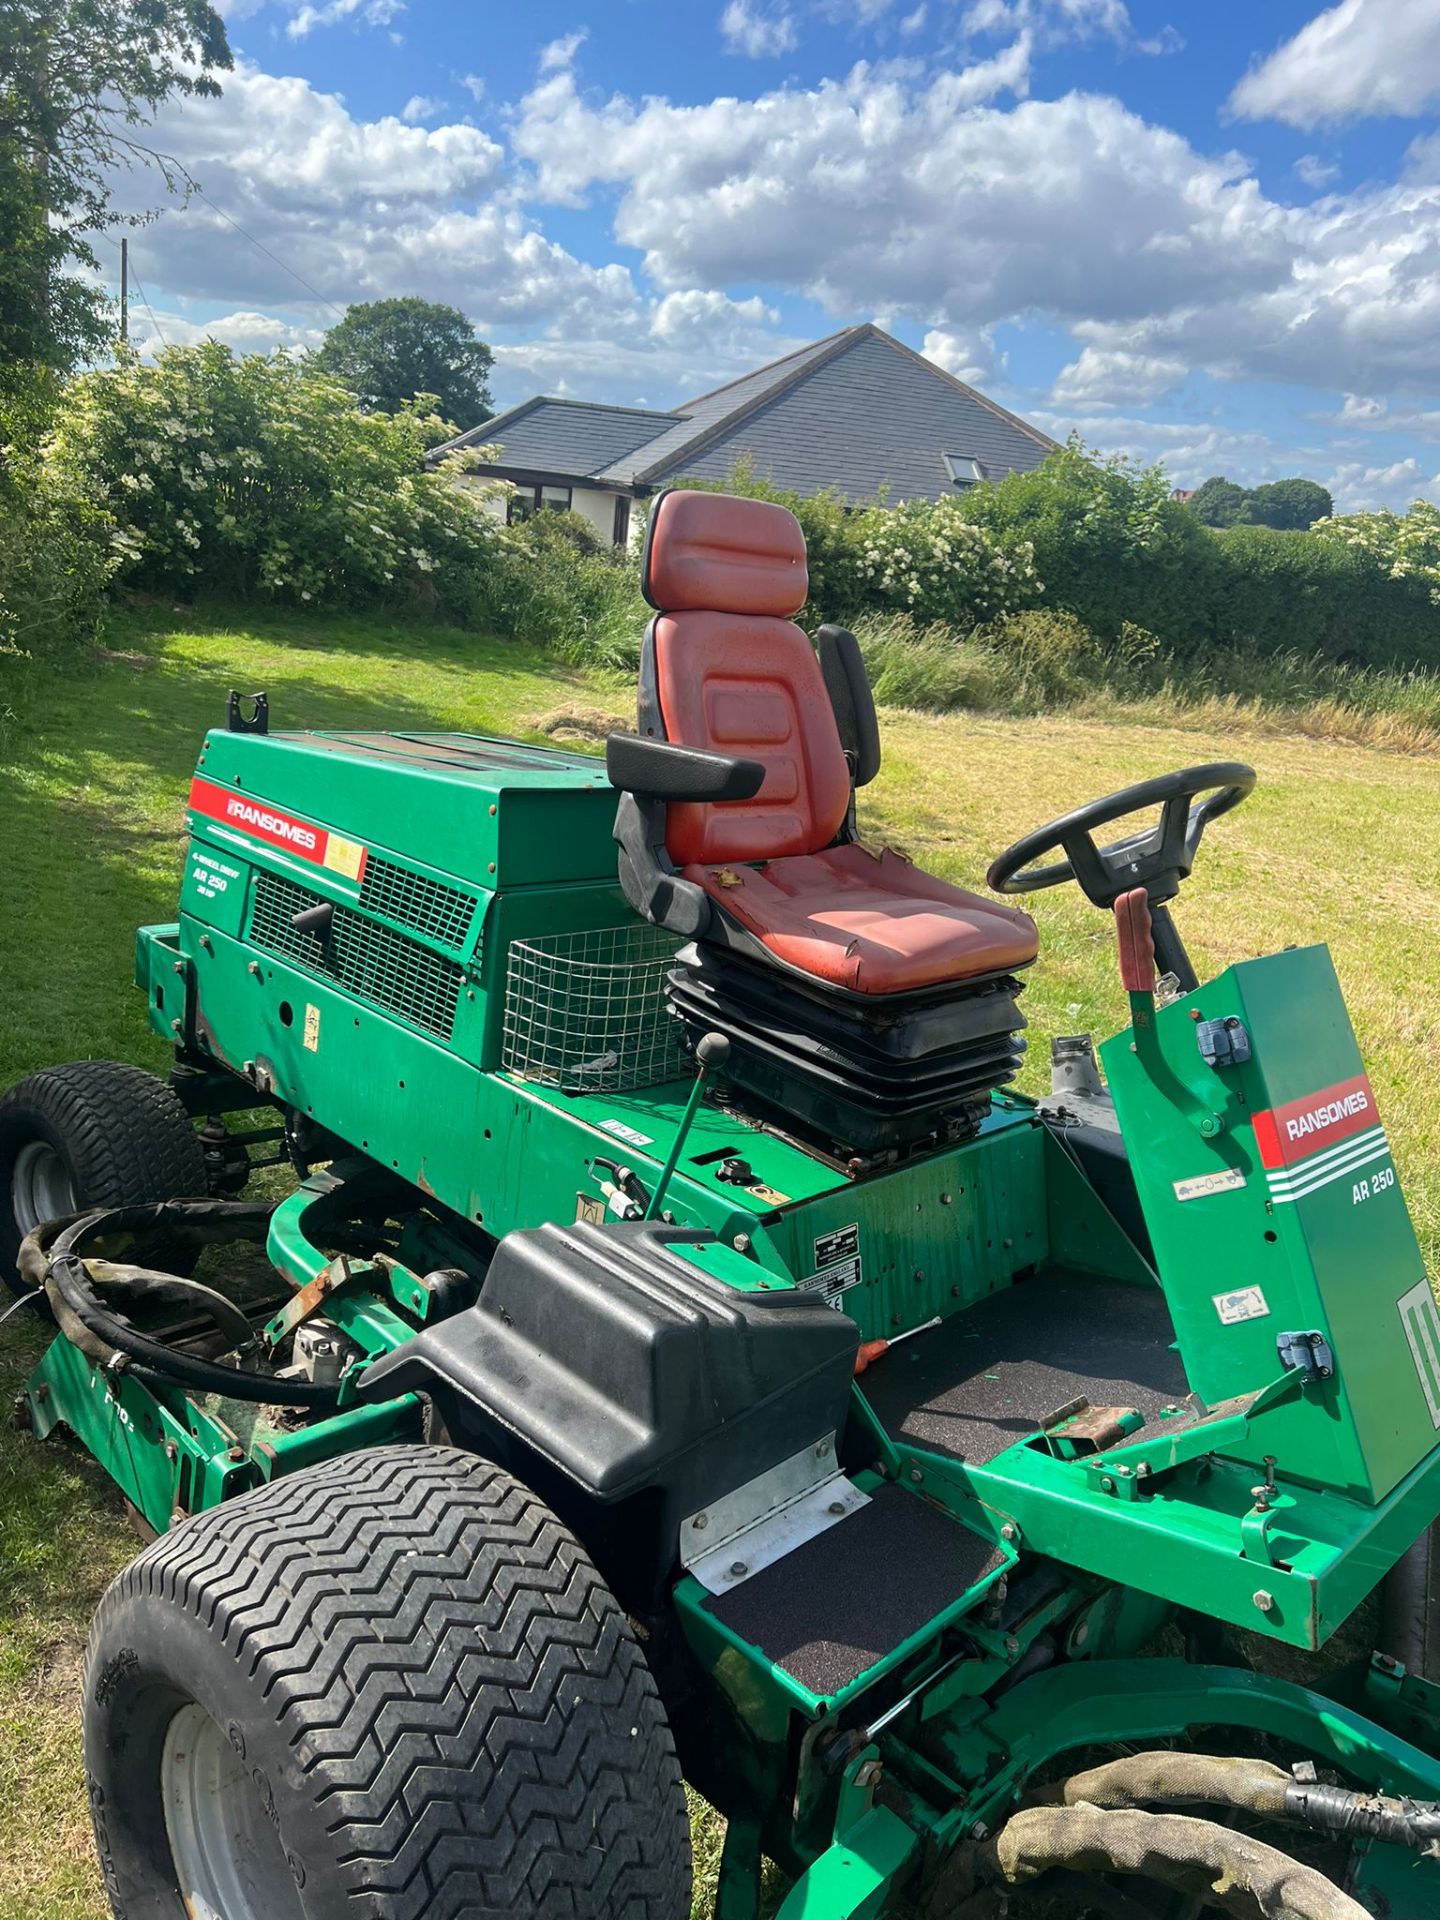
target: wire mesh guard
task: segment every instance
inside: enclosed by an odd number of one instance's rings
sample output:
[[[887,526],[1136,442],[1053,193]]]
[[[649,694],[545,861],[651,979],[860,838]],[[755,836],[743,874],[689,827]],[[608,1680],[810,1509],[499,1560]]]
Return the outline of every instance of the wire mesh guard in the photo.
[[[661,1083],[683,1074],[679,1025],[665,1001],[665,977],[680,943],[662,930],[638,923],[634,926],[583,931],[510,944],[502,1041],[502,1066],[525,1080],[576,1091],[622,1091]]]

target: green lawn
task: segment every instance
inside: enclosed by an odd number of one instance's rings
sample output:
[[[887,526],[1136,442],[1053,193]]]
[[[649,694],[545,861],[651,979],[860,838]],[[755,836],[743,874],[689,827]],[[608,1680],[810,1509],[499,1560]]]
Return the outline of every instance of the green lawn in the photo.
[[[130,982],[133,927],[173,912],[186,784],[202,731],[222,722],[227,689],[268,688],[275,725],[439,726],[528,733],[563,709],[589,715],[593,730],[628,707],[628,695],[508,644],[373,621],[247,620],[246,627],[154,616],[111,633],[113,653],[92,677],[27,685],[22,719],[0,738],[0,958],[7,1008],[0,1030],[0,1088],[41,1064],[91,1055],[163,1065]],[[898,845],[941,873],[977,884],[991,854],[1026,828],[1132,779],[1212,757],[1253,758],[1263,783],[1245,809],[1216,825],[1177,914],[1201,972],[1289,942],[1331,942],[1422,1235],[1432,1253],[1440,1233],[1439,1096],[1433,1064],[1440,1038],[1440,788],[1434,758],[1276,735],[1221,735],[1128,721],[893,715],[885,717],[886,766],[861,808],[865,836]],[[102,1920],[104,1907],[90,1856],[78,1743],[78,1661],[89,1616],[105,1582],[134,1549],[114,1492],[72,1446],[5,1436],[0,1448],[0,1882],[0,1920]],[[1027,1084],[1043,1085],[1050,1033],[1111,1029],[1124,1016],[1108,922],[1069,888],[1038,902],[1044,947],[1024,1003],[1034,1029]],[[36,1349],[35,1331],[12,1320],[0,1333],[0,1389],[8,1400]],[[713,1875],[718,1828],[703,1818],[696,1839]]]

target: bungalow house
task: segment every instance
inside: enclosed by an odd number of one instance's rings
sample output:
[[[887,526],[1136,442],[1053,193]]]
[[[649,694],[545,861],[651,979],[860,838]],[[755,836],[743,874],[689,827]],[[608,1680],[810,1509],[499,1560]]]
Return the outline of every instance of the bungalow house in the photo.
[[[605,540],[623,545],[630,536],[631,502],[687,478],[721,482],[743,461],[775,486],[807,496],[830,489],[852,505],[872,501],[881,490],[891,500],[927,498],[1038,466],[1056,444],[1047,436],[871,324],[849,327],[667,412],[536,396],[431,451],[430,461],[464,447],[499,444],[499,459],[475,471],[513,483],[507,509],[512,520],[547,507],[572,508]]]

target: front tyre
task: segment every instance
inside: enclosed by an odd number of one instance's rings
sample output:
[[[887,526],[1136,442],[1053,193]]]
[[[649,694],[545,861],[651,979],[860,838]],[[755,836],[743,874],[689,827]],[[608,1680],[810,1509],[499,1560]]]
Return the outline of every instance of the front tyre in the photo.
[[[652,1678],[626,1619],[578,1543],[525,1487],[493,1465],[449,1448],[405,1446],[359,1452],[294,1475],[180,1525],[156,1541],[109,1588],[92,1628],[85,1675],[85,1752],[93,1821],[108,1895],[123,1920],[364,1920],[579,1920],[687,1920],[691,1890],[687,1813],[671,1735]]]
[[[152,1074],[124,1062],[76,1062],[41,1070],[9,1089],[0,1100],[0,1280],[18,1290],[16,1259],[21,1241],[36,1225],[83,1209],[206,1196],[207,1180],[204,1151],[188,1114],[172,1090]],[[189,1272],[196,1250],[167,1242],[147,1251],[148,1258],[170,1270]]]

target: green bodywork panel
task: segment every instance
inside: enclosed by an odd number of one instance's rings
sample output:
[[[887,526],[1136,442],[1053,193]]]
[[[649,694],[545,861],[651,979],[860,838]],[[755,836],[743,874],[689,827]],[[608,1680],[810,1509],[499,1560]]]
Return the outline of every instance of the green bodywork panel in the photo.
[[[1440,1329],[1421,1257],[1328,951],[1316,946],[1246,962],[1153,1014],[1153,1029],[1116,1037],[1101,1050],[1124,1134],[1146,1146],[1133,1160],[1140,1197],[1190,1384],[1210,1404],[1262,1389],[1280,1373],[1275,1336],[1286,1331],[1319,1331],[1334,1352],[1334,1375],[1260,1414],[1227,1452],[1259,1467],[1267,1453],[1285,1462],[1286,1475],[1372,1503],[1383,1498],[1435,1449],[1440,1415],[1435,1379],[1422,1374],[1408,1338],[1440,1361]],[[1208,1067],[1197,1048],[1197,1022],[1237,1019],[1250,1040],[1250,1060],[1234,1066]],[[1262,1165],[1255,1118],[1280,1113],[1302,1133],[1286,1145],[1300,1156],[1288,1167]]]
[[[370,1359],[401,1345],[431,1317],[430,1273],[519,1228],[625,1214],[617,1168],[650,1197],[672,1157],[662,1216],[717,1236],[679,1250],[714,1287],[819,1290],[871,1341],[962,1314],[1025,1275],[1056,1269],[1163,1289],[1195,1402],[1148,1422],[1122,1417],[1099,1453],[1026,1432],[985,1463],[950,1459],[890,1436],[855,1383],[846,1456],[862,1490],[894,1480],[996,1548],[990,1572],[834,1697],[816,1697],[717,1619],[692,1575],[676,1578],[673,1611],[720,1728],[702,1785],[730,1819],[719,1920],[756,1920],[761,1848],[797,1876],[783,1920],[854,1920],[891,1911],[978,1822],[1002,1819],[1035,1771],[1072,1749],[1178,1738],[1217,1724],[1258,1728],[1374,1787],[1440,1798],[1440,1692],[1381,1669],[1334,1698],[1252,1673],[1139,1657],[1182,1606],[1302,1649],[1320,1648],[1440,1510],[1440,1325],[1328,954],[1318,947],[1240,964],[1171,1006],[1134,993],[1131,1024],[1101,1049],[1154,1256],[1136,1247],[1031,1102],[1001,1093],[975,1139],[869,1167],[831,1156],[713,1095],[692,1107],[693,1079],[677,1057],[624,1091],[585,1091],[585,1058],[547,1076],[516,1067],[516,1033],[534,1010],[507,991],[521,958],[581,935],[608,956],[655,952],[615,884],[614,796],[596,759],[463,735],[211,734],[199,759],[178,920],[139,932],[135,969],[152,1025],[215,1090],[216,1111],[273,1099],[342,1140],[353,1157],[311,1177],[274,1212],[268,1252],[293,1289],[319,1289],[324,1312]],[[355,1446],[419,1437],[423,1411],[415,1397],[364,1407],[347,1380],[333,1415],[289,1428],[230,1402],[205,1405],[96,1369],[59,1338],[26,1389],[36,1431],[68,1423],[154,1526]],[[394,1256],[341,1260],[326,1248],[322,1201],[390,1175],[414,1203]],[[1371,1847],[1356,1892],[1398,1920],[1436,1911],[1438,1866],[1421,1885],[1394,1848]],[[1198,1048],[1202,1026],[1227,1020],[1249,1043],[1249,1059],[1210,1067]],[[1318,1334],[1335,1358],[1331,1374],[1286,1367],[1279,1333]],[[1001,1626],[1007,1586],[1047,1567],[1044,1598]],[[320,907],[325,932],[294,925]]]

